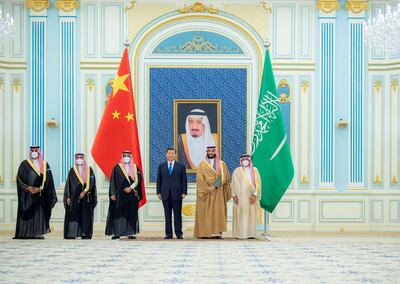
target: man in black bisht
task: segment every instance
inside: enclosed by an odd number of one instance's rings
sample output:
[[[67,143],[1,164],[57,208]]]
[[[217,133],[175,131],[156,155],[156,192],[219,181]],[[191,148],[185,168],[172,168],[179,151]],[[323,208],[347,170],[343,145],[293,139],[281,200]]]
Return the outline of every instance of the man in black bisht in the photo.
[[[94,173],[91,167],[87,165],[84,153],[77,153],[75,156],[75,163],[69,172],[64,191],[64,198],[63,200],[65,209],[64,232],[64,239],[73,239],[80,237],[83,239],[91,239],[93,232],[93,225],[94,209],[97,204],[97,191]]]
[[[50,228],[49,223],[52,209],[57,201],[52,173],[50,167],[46,161],[43,161],[40,146],[31,146],[30,149],[29,159],[22,162],[19,167],[17,177],[18,210],[16,226],[15,239],[44,239],[43,235],[50,232]]]
[[[111,239],[118,239],[123,236],[126,236],[130,239],[136,239],[135,234],[139,233],[138,206],[142,196],[141,184],[142,176],[136,165],[134,164],[132,155],[130,151],[123,151],[120,163],[116,165],[113,169],[110,181],[110,186],[109,191],[110,201],[106,227],[105,234],[114,236]]]

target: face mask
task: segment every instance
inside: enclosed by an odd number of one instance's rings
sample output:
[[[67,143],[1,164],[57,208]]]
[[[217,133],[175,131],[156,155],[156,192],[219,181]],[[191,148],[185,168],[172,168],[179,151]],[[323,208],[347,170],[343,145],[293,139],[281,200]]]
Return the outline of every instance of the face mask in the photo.
[[[123,158],[124,162],[125,163],[127,164],[130,163],[131,158],[129,157],[125,157]]]
[[[242,164],[244,167],[248,167],[249,165],[249,161],[248,160],[244,160],[243,159]]]
[[[32,159],[37,159],[39,155],[38,152],[32,152],[31,155]]]
[[[83,159],[77,159],[76,161],[77,165],[81,166],[81,164],[82,166],[84,162]]]

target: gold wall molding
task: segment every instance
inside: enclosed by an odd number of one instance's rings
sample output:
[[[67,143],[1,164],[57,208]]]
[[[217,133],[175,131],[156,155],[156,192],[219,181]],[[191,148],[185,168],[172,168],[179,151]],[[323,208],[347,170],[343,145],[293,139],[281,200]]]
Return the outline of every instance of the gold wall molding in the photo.
[[[219,10],[215,7],[211,5],[207,6],[200,2],[197,2],[190,6],[189,6],[184,5],[184,7],[179,9],[178,11],[181,13],[187,13],[192,12],[199,13],[203,13],[207,12],[212,13],[217,13],[218,11]]]
[[[368,10],[369,4],[367,0],[347,0],[345,7],[348,11],[350,11],[354,13],[359,13]]]
[[[261,5],[263,9],[269,13],[272,13],[272,9],[270,5],[269,5],[267,1],[260,1],[260,5]]]
[[[93,78],[90,78],[86,80],[86,86],[88,90],[88,91],[92,91],[95,86],[95,82]]]
[[[382,183],[381,178],[379,175],[376,175],[374,181],[374,183]]]
[[[395,184],[399,183],[398,182],[397,178],[394,174],[391,181],[391,183]]]
[[[40,12],[41,11],[49,8],[50,6],[50,1],[48,0],[27,0],[26,2],[26,6],[27,8],[32,10],[36,12]]]
[[[21,82],[19,78],[17,77],[13,79],[12,84],[12,85],[16,92],[18,92],[20,88],[21,84]]]
[[[132,10],[136,7],[137,1],[130,1],[130,4],[126,6],[125,7],[124,12],[125,10],[125,13],[130,10]]]
[[[56,8],[65,12],[70,12],[74,10],[75,8],[75,10],[79,9],[79,2],[76,0],[58,0],[55,2],[55,6]]]
[[[4,87],[4,79],[2,78],[0,78],[0,88]]]
[[[316,4],[316,8],[319,10],[323,11],[325,13],[330,13],[339,9],[340,7],[340,3],[336,0],[318,0]]]

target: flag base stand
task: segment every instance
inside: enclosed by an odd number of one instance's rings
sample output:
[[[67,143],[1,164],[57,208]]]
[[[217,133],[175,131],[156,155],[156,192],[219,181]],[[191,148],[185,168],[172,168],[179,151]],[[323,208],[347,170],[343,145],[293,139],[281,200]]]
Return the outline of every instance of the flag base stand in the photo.
[[[264,230],[263,234],[260,235],[267,241],[271,241],[271,236],[268,232],[267,234],[267,224],[269,224],[269,215],[268,215],[266,210],[264,210]]]
[[[273,241],[271,239],[271,235],[268,233],[264,233],[260,235],[262,236],[260,237],[262,237],[267,241]]]

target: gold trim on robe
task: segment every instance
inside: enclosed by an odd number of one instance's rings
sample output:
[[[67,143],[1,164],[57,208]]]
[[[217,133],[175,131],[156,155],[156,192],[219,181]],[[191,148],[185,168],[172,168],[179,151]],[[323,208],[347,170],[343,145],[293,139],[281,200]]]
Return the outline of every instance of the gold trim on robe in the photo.
[[[90,191],[90,167],[87,167],[86,170],[86,186],[84,190],[86,193]],[[80,174],[78,169],[77,168],[75,164],[73,167],[75,174],[77,177],[79,181],[82,185],[83,187],[84,183],[84,182]]]

